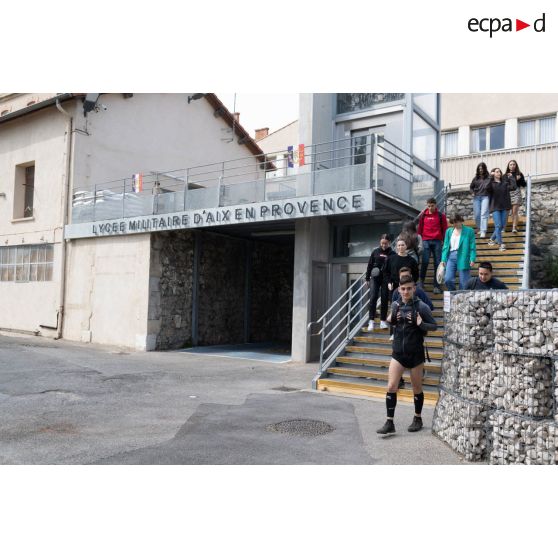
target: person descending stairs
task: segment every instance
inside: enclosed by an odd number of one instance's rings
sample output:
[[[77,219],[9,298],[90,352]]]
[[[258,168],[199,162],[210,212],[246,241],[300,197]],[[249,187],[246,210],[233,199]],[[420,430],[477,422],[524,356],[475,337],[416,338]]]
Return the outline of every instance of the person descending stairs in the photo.
[[[366,326],[346,344],[344,349],[327,370],[327,376],[319,379],[316,389],[333,393],[357,395],[385,399],[389,364],[392,351],[389,331],[379,328],[379,323],[369,330]],[[487,236],[481,239],[473,220],[465,221],[465,225],[474,228],[476,233],[477,255],[475,266],[471,271],[471,277],[478,277],[478,264],[484,260],[492,263],[494,276],[506,284],[509,290],[520,289],[524,264],[525,242],[525,221],[522,217],[519,221],[517,233],[507,232],[503,233],[506,250],[501,252],[498,245],[489,245],[488,241],[494,229],[493,222],[489,223]],[[425,362],[425,374],[423,382],[424,403],[433,405],[437,401],[443,351],[444,326],[443,307],[443,293],[434,293],[434,272],[432,264],[423,282],[423,289],[434,304],[432,313],[438,324],[438,329],[425,336],[425,343],[431,360]],[[406,385],[398,390],[398,400],[412,402],[413,398],[409,374],[408,370],[402,375]],[[511,231],[511,218],[506,225],[507,231]],[[457,280],[456,289],[462,288]]]

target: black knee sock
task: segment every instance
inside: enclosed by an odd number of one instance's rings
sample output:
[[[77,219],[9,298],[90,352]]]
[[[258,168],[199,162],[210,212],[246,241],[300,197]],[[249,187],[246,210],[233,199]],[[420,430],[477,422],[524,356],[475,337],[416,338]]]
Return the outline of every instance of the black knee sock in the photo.
[[[424,401],[424,393],[422,392],[418,394],[414,394],[414,399],[415,413],[416,415],[420,415],[421,413]]]
[[[387,392],[386,395],[386,399],[387,417],[393,419],[394,417],[395,408],[397,403],[397,392]]]

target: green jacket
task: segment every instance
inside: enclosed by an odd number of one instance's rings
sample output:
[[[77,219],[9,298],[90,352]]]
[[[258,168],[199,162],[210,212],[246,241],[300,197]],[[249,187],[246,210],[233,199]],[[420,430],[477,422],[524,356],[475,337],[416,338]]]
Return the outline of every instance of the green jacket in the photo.
[[[476,243],[474,229],[463,225],[457,255],[457,270],[466,270],[470,269],[470,262],[474,262],[476,259]],[[442,253],[442,262],[447,263],[449,257],[450,245],[450,241],[455,227],[449,227],[446,231]]]

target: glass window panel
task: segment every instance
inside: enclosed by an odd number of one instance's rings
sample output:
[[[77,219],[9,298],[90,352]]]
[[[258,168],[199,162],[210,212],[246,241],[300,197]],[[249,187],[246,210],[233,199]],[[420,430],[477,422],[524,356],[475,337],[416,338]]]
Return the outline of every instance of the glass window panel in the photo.
[[[486,128],[477,128],[472,130],[471,137],[471,152],[478,152],[486,150]]]
[[[16,267],[15,276],[15,280],[18,281],[24,281],[24,276],[25,266],[22,264],[17,264]]]
[[[8,281],[9,266],[3,266],[1,270],[1,281]]]
[[[354,165],[366,163],[366,157],[367,159],[366,151],[368,135],[354,135],[352,138],[353,156],[353,163]],[[362,134],[362,132],[358,133]]]
[[[52,263],[46,263],[48,264],[44,264],[44,280],[47,281],[51,281],[52,279]]]
[[[44,281],[44,274],[45,264],[37,264],[37,281]]]
[[[413,113],[413,155],[420,159],[430,166],[436,168],[437,153],[436,150],[437,132],[419,116],[415,113]]]
[[[45,261],[48,262],[53,262],[53,246],[51,245],[46,245],[45,248]]]
[[[16,249],[12,247],[8,248],[8,263],[13,264],[15,263],[16,251]]]
[[[426,200],[431,197],[435,196],[436,182],[436,178],[416,165],[413,166],[413,180],[411,200],[411,204],[418,209],[423,210],[426,204]]]
[[[437,123],[437,94],[433,93],[417,93],[413,95],[413,102]]]
[[[447,132],[442,134],[442,156],[445,157],[457,156],[458,134],[457,130],[452,132]]]
[[[530,121],[524,121],[519,123],[519,146],[527,146],[536,144],[535,131],[535,127],[536,123],[535,119]]]
[[[9,266],[8,269],[8,281],[14,281],[15,277],[15,266]]]
[[[29,281],[37,281],[37,269],[38,265],[36,264],[31,264],[30,267],[29,277]]]
[[[18,252],[22,251],[22,260],[23,264],[29,264],[30,259],[30,255],[31,249],[28,247],[26,247],[22,249],[18,248]]]
[[[36,263],[40,260],[38,260],[39,256],[39,251],[42,249],[39,247],[32,247],[31,250],[30,259],[30,263]]]
[[[547,117],[545,118],[541,118],[539,122],[539,141],[541,144],[555,142],[556,117]]]
[[[490,126],[490,150],[504,149],[505,124],[500,124],[502,125]]]
[[[337,93],[337,114],[340,114],[365,110],[370,109],[390,103],[399,102],[405,99],[405,93]]]

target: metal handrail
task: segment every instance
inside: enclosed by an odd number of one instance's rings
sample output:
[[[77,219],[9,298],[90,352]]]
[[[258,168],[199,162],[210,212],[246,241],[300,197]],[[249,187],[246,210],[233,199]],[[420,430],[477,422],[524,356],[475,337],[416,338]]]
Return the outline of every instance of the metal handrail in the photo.
[[[317,388],[317,381],[326,374],[327,369],[333,361],[340,353],[349,341],[364,324],[368,317],[368,305],[364,302],[370,290],[365,280],[365,273],[362,273],[336,300],[317,320],[308,323],[307,330],[311,336],[320,336],[320,346],[319,367],[317,375],[313,378],[313,387]],[[320,330],[312,335],[311,331],[313,326],[321,324]],[[328,344],[324,343],[332,336]]]
[[[529,289],[530,275],[530,257],[531,251],[530,247],[531,233],[531,198],[532,186],[531,175],[527,175],[526,205],[526,209],[525,213],[526,221],[525,239],[524,240],[525,244],[524,263],[523,274],[521,288],[524,289]]]

